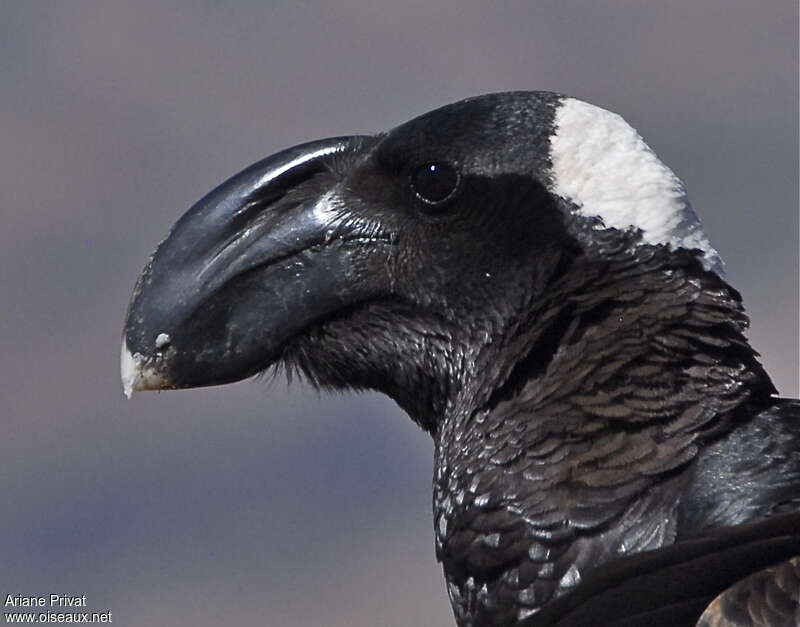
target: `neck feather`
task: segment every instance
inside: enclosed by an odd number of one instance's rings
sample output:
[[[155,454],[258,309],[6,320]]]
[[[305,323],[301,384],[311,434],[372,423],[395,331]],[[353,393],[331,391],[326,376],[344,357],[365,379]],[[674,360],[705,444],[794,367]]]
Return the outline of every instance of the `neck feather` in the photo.
[[[673,542],[677,532],[677,506],[688,474],[680,472],[693,462],[702,448],[717,440],[769,401],[775,390],[743,335],[748,324],[737,293],[715,273],[706,271],[693,253],[652,246],[622,247],[602,263],[587,257],[577,258],[506,336],[510,339],[489,345],[476,362],[474,376],[484,382],[470,399],[462,399],[439,424],[434,495],[438,554],[445,567],[454,603],[479,603],[483,583],[491,594],[515,594],[521,612],[539,606],[577,584],[583,571],[622,554],[655,548]]]

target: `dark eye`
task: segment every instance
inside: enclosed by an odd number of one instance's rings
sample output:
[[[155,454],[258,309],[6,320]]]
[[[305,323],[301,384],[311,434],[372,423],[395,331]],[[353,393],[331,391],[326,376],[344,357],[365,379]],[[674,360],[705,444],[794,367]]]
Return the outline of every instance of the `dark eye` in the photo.
[[[453,195],[460,181],[460,176],[457,170],[445,163],[437,162],[431,162],[423,165],[415,170],[411,177],[411,186],[417,197],[424,202],[431,205],[438,205]]]

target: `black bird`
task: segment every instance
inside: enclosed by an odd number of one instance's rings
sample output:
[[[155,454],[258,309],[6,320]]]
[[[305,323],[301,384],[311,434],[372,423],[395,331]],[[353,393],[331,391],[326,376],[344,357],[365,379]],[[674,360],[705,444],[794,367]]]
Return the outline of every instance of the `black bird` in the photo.
[[[514,92],[482,96],[445,106],[377,136],[338,137],[295,146],[251,166],[210,192],[180,219],[147,264],[135,288],[124,331],[122,368],[125,391],[195,387],[233,382],[280,364],[324,388],[375,389],[392,397],[435,440],[434,517],[436,544],[457,623],[462,626],[521,625],[694,625],[708,605],[704,625],[737,618],[772,625],[796,624],[798,604],[800,532],[800,403],[779,397],[744,335],[748,324],[739,293],[726,282],[719,256],[709,243],[679,181],[620,116],[553,92]]]

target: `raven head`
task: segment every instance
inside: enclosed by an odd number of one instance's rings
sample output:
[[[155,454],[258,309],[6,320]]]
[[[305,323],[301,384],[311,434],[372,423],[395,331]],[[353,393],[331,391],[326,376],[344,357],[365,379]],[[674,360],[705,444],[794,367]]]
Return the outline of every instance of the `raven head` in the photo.
[[[179,220],[145,267],[135,289],[125,325],[122,360],[124,390],[187,388],[235,382],[280,363],[298,369],[318,385],[378,389],[390,395],[423,426],[431,430],[447,403],[456,403],[472,380],[467,371],[480,367],[482,349],[508,339],[508,332],[577,258],[595,254],[591,229],[638,233],[630,242],[697,249],[697,258],[711,267],[718,263],[685,199],[680,183],[619,117],[587,104],[545,92],[516,92],[476,97],[435,110],[381,135],[333,138],[293,147],[246,168],[203,198]],[[627,166],[626,180],[615,171],[621,162]]]

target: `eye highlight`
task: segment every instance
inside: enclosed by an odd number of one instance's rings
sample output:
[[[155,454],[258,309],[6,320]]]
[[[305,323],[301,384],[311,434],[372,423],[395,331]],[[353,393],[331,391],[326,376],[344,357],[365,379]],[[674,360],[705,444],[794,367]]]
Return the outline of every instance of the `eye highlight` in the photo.
[[[411,175],[411,187],[417,197],[426,204],[434,206],[439,205],[450,198],[456,190],[460,181],[460,174],[456,169],[446,163],[438,162],[429,162],[417,168]]]

